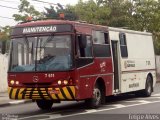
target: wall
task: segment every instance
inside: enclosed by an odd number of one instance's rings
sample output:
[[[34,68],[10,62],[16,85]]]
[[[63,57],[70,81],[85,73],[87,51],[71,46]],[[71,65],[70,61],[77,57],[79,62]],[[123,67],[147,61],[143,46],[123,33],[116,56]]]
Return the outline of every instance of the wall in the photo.
[[[160,82],[160,56],[156,56],[156,63],[157,75],[157,82]]]
[[[7,91],[7,76],[8,62],[8,57],[9,56],[5,55],[0,54],[0,92],[4,92]]]

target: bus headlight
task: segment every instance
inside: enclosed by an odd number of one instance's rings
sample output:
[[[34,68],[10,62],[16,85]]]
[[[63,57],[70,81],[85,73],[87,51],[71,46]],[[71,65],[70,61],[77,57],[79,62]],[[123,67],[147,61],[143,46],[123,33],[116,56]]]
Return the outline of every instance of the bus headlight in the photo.
[[[68,84],[68,81],[66,80],[63,81],[65,86],[66,85]]]
[[[14,80],[11,80],[10,83],[12,85],[15,83]]]
[[[58,82],[58,85],[61,85],[62,83],[60,79]]]
[[[16,85],[19,85],[19,81],[16,81]]]

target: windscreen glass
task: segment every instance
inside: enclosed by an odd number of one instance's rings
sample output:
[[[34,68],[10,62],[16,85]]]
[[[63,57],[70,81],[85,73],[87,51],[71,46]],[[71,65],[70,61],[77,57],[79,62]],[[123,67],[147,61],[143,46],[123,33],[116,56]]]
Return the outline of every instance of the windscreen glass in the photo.
[[[69,35],[58,35],[54,36],[48,36],[32,37],[28,37],[12,39],[11,45],[10,58],[9,71],[13,72],[17,72],[36,71],[61,71],[68,70],[72,68],[72,59],[71,48],[72,48],[71,43],[71,36]]]

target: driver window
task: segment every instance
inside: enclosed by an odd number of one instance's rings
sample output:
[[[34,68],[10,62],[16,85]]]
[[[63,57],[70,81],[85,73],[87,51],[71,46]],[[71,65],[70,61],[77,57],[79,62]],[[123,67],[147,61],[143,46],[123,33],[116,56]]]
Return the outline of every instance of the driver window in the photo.
[[[78,56],[81,57],[89,58],[92,57],[92,47],[91,36],[86,36],[87,38],[87,44],[85,48],[80,48],[80,46],[78,46]]]

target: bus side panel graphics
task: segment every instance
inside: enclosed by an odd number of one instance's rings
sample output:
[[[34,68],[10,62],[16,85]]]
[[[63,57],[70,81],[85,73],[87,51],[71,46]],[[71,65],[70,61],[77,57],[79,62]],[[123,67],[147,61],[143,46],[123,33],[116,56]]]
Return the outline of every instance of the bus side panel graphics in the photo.
[[[56,88],[15,88],[9,87],[8,90],[9,95],[10,99],[31,99],[35,100],[39,99],[52,100],[74,100],[75,98],[75,87],[73,86],[66,86],[68,87]]]

